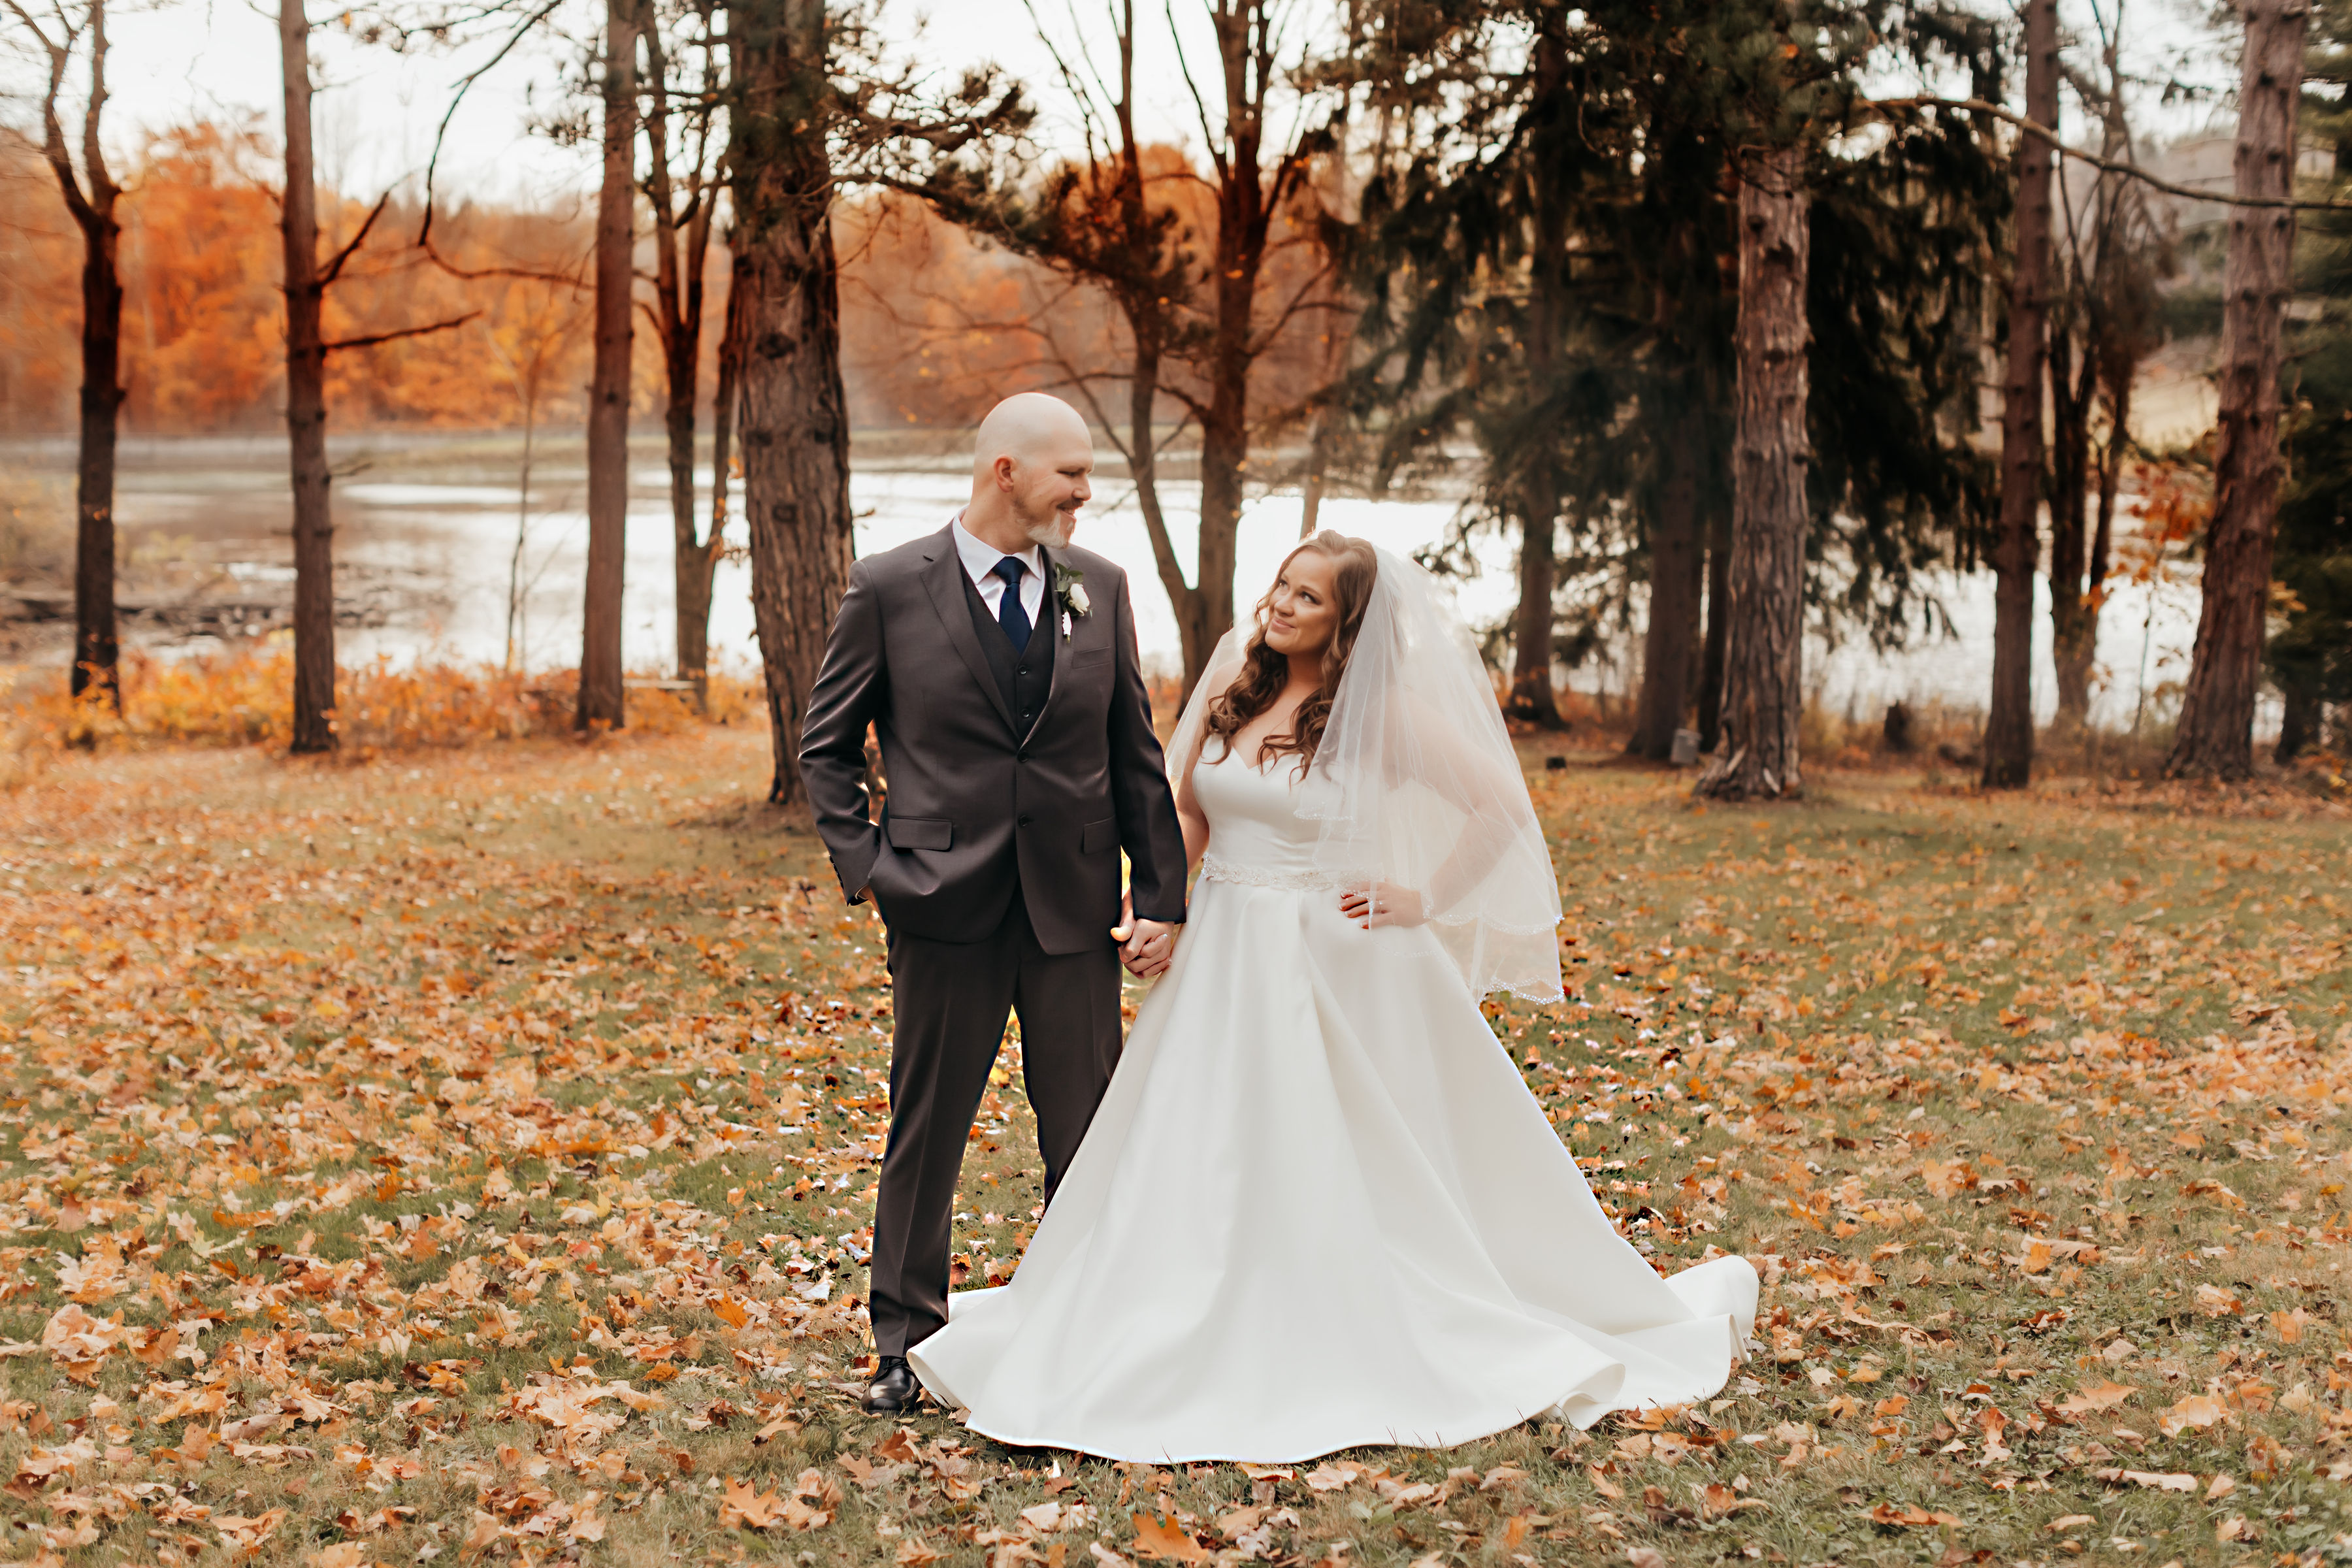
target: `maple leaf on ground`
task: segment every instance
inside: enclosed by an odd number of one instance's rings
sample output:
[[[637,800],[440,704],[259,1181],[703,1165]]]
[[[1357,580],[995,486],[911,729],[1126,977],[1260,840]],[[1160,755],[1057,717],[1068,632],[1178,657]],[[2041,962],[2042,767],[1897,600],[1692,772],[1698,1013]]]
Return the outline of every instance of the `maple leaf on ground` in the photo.
[[[1626,1550],[1626,1558],[1632,1568],[1668,1568],[1667,1561],[1664,1554],[1656,1549],[1645,1546],[1632,1546]]]
[[[1174,1521],[1156,1515],[1135,1513],[1130,1520],[1137,1535],[1129,1551],[1134,1557],[1192,1563],[1206,1563],[1215,1554],[1200,1545]]]
[[[752,1486],[730,1478],[723,1482],[719,1523],[722,1529],[747,1528],[763,1531],[783,1517],[784,1501],[774,1489],[763,1494],[757,1494]]]
[[[1360,1472],[1352,1466],[1342,1468],[1326,1464],[1310,1472],[1304,1478],[1309,1487],[1318,1491],[1332,1491],[1341,1489],[1359,1479]]]
[[[1940,1198],[1948,1197],[1960,1191],[1977,1185],[1979,1178],[1966,1163],[1957,1163],[1927,1162],[1921,1166],[1919,1173],[1931,1194]]]
[[[281,1506],[254,1517],[217,1514],[208,1522],[222,1535],[223,1544],[230,1549],[233,1554],[240,1557],[251,1554],[273,1536],[287,1516],[289,1510]]]
[[[910,1536],[901,1542],[895,1559],[900,1568],[925,1568],[942,1560],[944,1554],[920,1540]]]
[[[1888,1526],[1909,1528],[1959,1523],[1958,1517],[1947,1511],[1925,1510],[1915,1505],[1896,1506],[1882,1501],[1871,1510],[1869,1516],[1874,1522]]]
[[[360,1568],[366,1561],[366,1551],[358,1542],[346,1541],[326,1547],[303,1558],[308,1568]]]
[[[2056,1408],[2062,1413],[2076,1417],[2114,1408],[2128,1400],[2135,1391],[2128,1386],[2110,1382],[2082,1384],[2075,1392],[2058,1403]]]
[[[2218,1400],[2210,1395],[2193,1394],[2183,1397],[2158,1417],[2159,1428],[2167,1437],[2176,1437],[2183,1432],[2211,1426],[2223,1420],[2225,1412]]]
[[[2198,1310],[2204,1316],[2219,1317],[2237,1314],[2242,1310],[2242,1303],[2237,1296],[2224,1289],[2209,1283],[2200,1285],[2195,1291],[2195,1300]]]

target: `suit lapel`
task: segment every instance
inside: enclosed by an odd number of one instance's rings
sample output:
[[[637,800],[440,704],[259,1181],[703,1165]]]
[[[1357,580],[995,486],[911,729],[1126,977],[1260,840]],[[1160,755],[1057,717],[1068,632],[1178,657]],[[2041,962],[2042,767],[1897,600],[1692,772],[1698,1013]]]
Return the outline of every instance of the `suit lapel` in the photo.
[[[1014,727],[1013,715],[1001,692],[972,626],[971,614],[964,599],[964,570],[950,530],[936,536],[934,552],[923,571],[923,580],[945,633],[976,682],[1010,731]]]

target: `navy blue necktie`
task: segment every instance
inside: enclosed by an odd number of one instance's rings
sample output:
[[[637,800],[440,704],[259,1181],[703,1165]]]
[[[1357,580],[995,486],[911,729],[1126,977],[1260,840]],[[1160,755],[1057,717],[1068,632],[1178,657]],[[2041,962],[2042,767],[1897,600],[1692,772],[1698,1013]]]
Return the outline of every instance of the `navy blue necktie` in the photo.
[[[1021,582],[1027,570],[1024,563],[1015,557],[1004,556],[992,569],[1005,584],[1000,601],[998,617],[1000,625],[1016,654],[1024,653],[1032,633],[1032,624],[1022,604]]]

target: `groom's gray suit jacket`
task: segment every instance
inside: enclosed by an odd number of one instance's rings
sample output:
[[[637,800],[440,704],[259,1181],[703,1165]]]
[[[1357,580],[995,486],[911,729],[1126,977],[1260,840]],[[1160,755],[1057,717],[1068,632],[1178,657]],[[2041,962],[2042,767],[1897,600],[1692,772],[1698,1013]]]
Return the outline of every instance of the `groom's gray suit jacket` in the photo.
[[[1038,942],[1048,954],[1106,947],[1121,902],[1119,849],[1127,851],[1135,915],[1170,922],[1183,920],[1186,855],[1139,663],[1125,573],[1106,558],[1075,547],[1045,552],[1047,593],[1027,653],[1020,661],[982,611],[947,529],[854,564],[804,721],[800,760],[818,829],[852,901],[868,886],[893,930],[938,942],[974,942],[994,930],[1018,890]],[[870,816],[864,735],[870,721],[877,732],[888,790],[880,823]],[[1080,572],[1092,613],[1072,618],[1066,640],[1055,566]],[[1041,710],[1024,727],[1015,710],[1017,679],[1049,665]]]

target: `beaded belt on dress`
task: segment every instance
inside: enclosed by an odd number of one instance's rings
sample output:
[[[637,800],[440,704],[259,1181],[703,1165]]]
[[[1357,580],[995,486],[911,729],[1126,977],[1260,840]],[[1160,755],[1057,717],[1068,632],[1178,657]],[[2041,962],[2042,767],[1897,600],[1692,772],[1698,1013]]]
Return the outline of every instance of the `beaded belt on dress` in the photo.
[[[1341,887],[1339,879],[1314,869],[1285,871],[1236,864],[1204,852],[1200,874],[1206,879],[1290,891],[1336,890]]]

